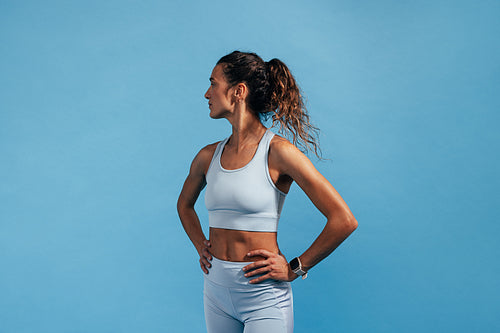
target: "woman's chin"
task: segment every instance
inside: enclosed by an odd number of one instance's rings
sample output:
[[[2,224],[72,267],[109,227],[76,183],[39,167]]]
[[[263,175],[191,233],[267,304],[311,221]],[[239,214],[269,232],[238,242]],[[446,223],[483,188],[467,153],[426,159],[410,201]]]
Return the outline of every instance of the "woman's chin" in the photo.
[[[220,114],[214,113],[215,112],[210,112],[210,115],[209,113],[210,118],[215,119],[219,119],[224,117]]]

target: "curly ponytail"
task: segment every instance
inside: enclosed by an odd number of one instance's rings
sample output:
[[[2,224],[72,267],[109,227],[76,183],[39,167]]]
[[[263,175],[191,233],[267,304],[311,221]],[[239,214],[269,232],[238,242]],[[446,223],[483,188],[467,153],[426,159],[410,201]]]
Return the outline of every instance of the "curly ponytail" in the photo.
[[[250,109],[266,120],[272,115],[272,126],[279,124],[279,133],[291,136],[293,144],[306,151],[314,151],[317,157],[321,159],[321,151],[317,142],[319,129],[311,124],[308,113],[299,88],[293,76],[287,66],[281,61],[275,58],[265,63],[257,54],[235,51],[219,59],[218,64],[223,64],[223,73],[230,86],[243,82],[247,84],[250,91],[246,101]]]
[[[319,151],[320,151],[317,140],[319,129],[310,123],[310,118],[308,113],[300,90],[293,76],[288,68],[283,62],[275,58],[266,63],[268,69],[270,86],[269,106],[267,109],[275,112],[272,116],[273,126],[279,122],[281,133],[285,130],[291,134],[294,144],[302,147],[306,150],[313,150],[316,155],[320,157]]]

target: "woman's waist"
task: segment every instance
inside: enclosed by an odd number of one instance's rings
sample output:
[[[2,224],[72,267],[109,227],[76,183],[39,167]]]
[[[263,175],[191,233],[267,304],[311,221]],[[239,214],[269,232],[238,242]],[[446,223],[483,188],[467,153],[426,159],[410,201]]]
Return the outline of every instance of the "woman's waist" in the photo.
[[[279,253],[279,250],[277,242],[277,236],[275,232],[255,232],[236,230],[214,228],[210,228],[210,240],[211,246],[209,250],[213,256],[220,260],[234,262],[252,262],[266,259],[261,256],[248,256],[248,253],[253,250],[263,249],[275,253]]]

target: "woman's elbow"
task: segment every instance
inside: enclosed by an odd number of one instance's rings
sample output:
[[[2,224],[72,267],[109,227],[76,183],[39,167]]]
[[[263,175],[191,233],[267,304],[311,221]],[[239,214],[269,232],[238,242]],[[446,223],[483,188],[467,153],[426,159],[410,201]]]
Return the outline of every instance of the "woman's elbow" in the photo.
[[[349,235],[358,227],[358,223],[354,216],[353,216],[351,212],[345,212],[347,213],[341,215],[341,216],[337,215],[336,218],[329,219],[329,222],[331,222],[331,226],[344,234],[348,236]]]
[[[354,217],[350,211],[349,211],[344,214],[335,213],[327,220],[327,227],[329,227],[336,232],[343,234],[347,237],[358,227],[358,221]]]
[[[357,229],[358,225],[358,222],[352,214],[350,214],[347,219],[346,223],[346,227],[349,231],[349,234],[353,232]]]
[[[187,205],[186,200],[184,200],[182,196],[179,196],[178,200],[177,201],[177,211],[179,215],[180,216],[185,209]]]
[[[180,216],[190,210],[194,210],[194,203],[187,199],[181,195],[178,199],[177,202],[177,211],[179,216]]]

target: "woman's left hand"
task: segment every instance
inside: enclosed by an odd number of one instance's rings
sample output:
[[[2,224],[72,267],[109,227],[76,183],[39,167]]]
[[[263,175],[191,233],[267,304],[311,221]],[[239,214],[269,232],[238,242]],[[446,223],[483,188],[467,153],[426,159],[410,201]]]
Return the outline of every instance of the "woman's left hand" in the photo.
[[[247,255],[248,257],[259,256],[266,258],[265,260],[260,260],[243,267],[243,271],[248,272],[244,275],[250,277],[260,274],[265,274],[248,282],[254,284],[268,279],[283,281],[292,281],[299,276],[292,271],[285,257],[281,255],[262,249],[250,251]]]

